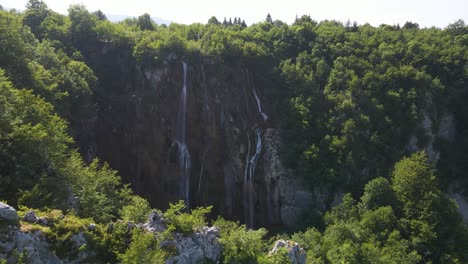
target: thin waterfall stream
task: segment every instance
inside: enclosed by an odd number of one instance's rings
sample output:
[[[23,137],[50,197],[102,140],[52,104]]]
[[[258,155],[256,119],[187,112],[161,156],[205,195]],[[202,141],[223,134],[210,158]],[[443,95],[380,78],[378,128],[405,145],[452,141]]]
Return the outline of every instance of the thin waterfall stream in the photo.
[[[179,168],[181,173],[180,178],[181,192],[188,210],[190,207],[190,167],[191,165],[189,152],[186,143],[186,119],[187,105],[186,107],[187,99],[187,87],[186,83],[187,67],[187,63],[182,61],[183,69],[183,85],[180,97],[178,113],[177,118],[177,127],[175,143],[177,147],[178,152],[178,156]]]
[[[252,157],[249,162],[250,163],[249,170],[249,198],[250,220],[250,228],[254,228],[254,189],[253,180],[256,166],[258,158],[260,154],[262,146],[261,135],[261,130],[257,128],[256,133],[256,151]]]

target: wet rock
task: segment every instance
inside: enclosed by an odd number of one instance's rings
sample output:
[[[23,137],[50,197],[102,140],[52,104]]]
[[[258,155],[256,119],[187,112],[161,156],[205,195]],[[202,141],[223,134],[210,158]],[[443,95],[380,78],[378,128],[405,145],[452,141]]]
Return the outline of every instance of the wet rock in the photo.
[[[305,264],[306,262],[306,254],[304,250],[296,243],[292,241],[291,241],[280,240],[276,241],[273,248],[269,253],[269,255],[276,254],[281,248],[285,248],[288,252],[288,256],[291,261],[292,264]]]

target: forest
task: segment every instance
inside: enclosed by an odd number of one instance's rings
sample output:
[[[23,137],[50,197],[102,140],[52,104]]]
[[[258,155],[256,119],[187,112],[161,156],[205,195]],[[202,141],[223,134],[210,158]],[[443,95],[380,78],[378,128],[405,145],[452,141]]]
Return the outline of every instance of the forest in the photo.
[[[18,219],[10,222],[0,214],[0,263],[337,263],[468,263],[468,226],[451,194],[455,192],[468,198],[468,27],[462,19],[442,28],[421,28],[414,22],[397,25],[372,26],[355,22],[317,21],[306,15],[299,17],[290,25],[267,15],[265,21],[249,25],[241,18],[219,20],[214,15],[204,24],[155,25],[149,14],[112,23],[101,10],[89,11],[84,5],[71,5],[66,16],[53,11],[42,0],[29,0],[23,12],[0,9],[0,201],[17,209]],[[118,86],[119,76],[136,76],[141,69],[168,69],[183,62],[211,65],[212,83],[223,83],[222,75],[230,76],[230,72],[249,72],[263,102],[262,107],[269,117],[257,123],[278,129],[281,140],[279,153],[282,163],[307,190],[328,190],[322,205],[315,200],[300,215],[294,228],[259,226],[253,228],[240,216],[228,217],[215,205],[197,201],[193,207],[174,199],[163,208],[155,208],[154,200],[170,200],[157,193],[150,198],[147,191],[133,187],[139,179],[117,166],[138,166],[127,160],[119,160],[115,166],[111,159],[87,153],[85,147],[98,129],[87,129],[90,120],[107,120],[111,114],[129,111],[125,104],[133,98],[117,98],[120,91],[132,93],[141,88]],[[215,228],[219,251],[215,257],[201,253],[200,259],[183,260],[178,242],[187,237],[209,236],[208,228]],[[12,234],[25,233],[48,245],[48,256],[41,249],[34,251],[11,241]],[[292,241],[301,247],[303,262],[292,258],[290,248],[270,251],[277,240]],[[164,230],[153,231],[157,216],[164,220]],[[26,221],[32,210],[40,220]],[[111,58],[109,62],[102,59],[106,52]],[[242,89],[228,88],[241,95]],[[196,80],[188,80],[194,88]],[[232,76],[233,82],[243,83]]]

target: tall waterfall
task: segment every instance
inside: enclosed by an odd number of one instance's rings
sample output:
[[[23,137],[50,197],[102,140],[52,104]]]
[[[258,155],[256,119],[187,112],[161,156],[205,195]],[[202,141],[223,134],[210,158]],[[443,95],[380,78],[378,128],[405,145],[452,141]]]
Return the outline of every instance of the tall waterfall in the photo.
[[[264,122],[266,122],[268,118],[268,117],[263,111],[262,113],[261,104],[259,98],[254,87],[252,88],[255,99],[256,100],[259,113],[262,115]]]
[[[246,224],[249,223],[250,218],[249,220],[248,194],[248,190],[247,186],[249,177],[249,164],[250,164],[249,160],[250,152],[250,138],[248,133],[247,136],[247,141],[248,141],[246,158],[245,163],[245,169],[243,183],[244,188],[243,193],[243,197],[244,215],[244,219]]]
[[[180,96],[179,107],[177,118],[177,127],[175,143],[177,147],[178,152],[178,156],[179,168],[181,173],[180,177],[180,181],[181,193],[184,198],[187,208],[190,208],[190,167],[191,165],[189,152],[186,143],[186,116],[187,108],[186,110],[187,92],[186,80],[187,70],[187,63],[182,61],[183,67],[183,72],[184,78],[182,91]]]
[[[255,132],[256,134],[256,146],[255,153],[250,158],[250,138],[247,134],[248,144],[248,148],[246,156],[246,161],[244,177],[244,191],[243,195],[244,199],[244,211],[245,221],[251,229],[254,227],[254,177],[256,165],[262,148],[261,129],[257,128]]]
[[[262,146],[261,135],[261,130],[257,128],[256,133],[256,151],[252,157],[249,162],[250,163],[249,174],[249,184],[250,188],[249,193],[249,197],[250,219],[250,227],[253,228],[254,226],[254,208],[253,204],[254,196],[253,179],[258,158],[260,154]]]

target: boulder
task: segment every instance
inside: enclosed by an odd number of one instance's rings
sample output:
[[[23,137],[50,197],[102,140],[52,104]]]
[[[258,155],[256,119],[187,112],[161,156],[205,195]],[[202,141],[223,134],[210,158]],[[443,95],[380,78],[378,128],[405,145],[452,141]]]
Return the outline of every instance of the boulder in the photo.
[[[37,223],[41,225],[46,226],[48,225],[48,221],[47,219],[43,217],[39,217],[37,220]]]
[[[12,222],[16,222],[18,218],[16,210],[12,207],[7,204],[0,202],[0,221]]]
[[[277,240],[274,245],[273,249],[269,252],[269,255],[276,254],[281,248],[285,248],[288,252],[288,256],[291,261],[292,264],[305,264],[306,262],[306,254],[304,250],[296,243],[292,241],[278,240]]]
[[[36,223],[38,221],[38,217],[36,215],[34,211],[31,211],[27,212],[23,218],[24,221],[31,223]]]

